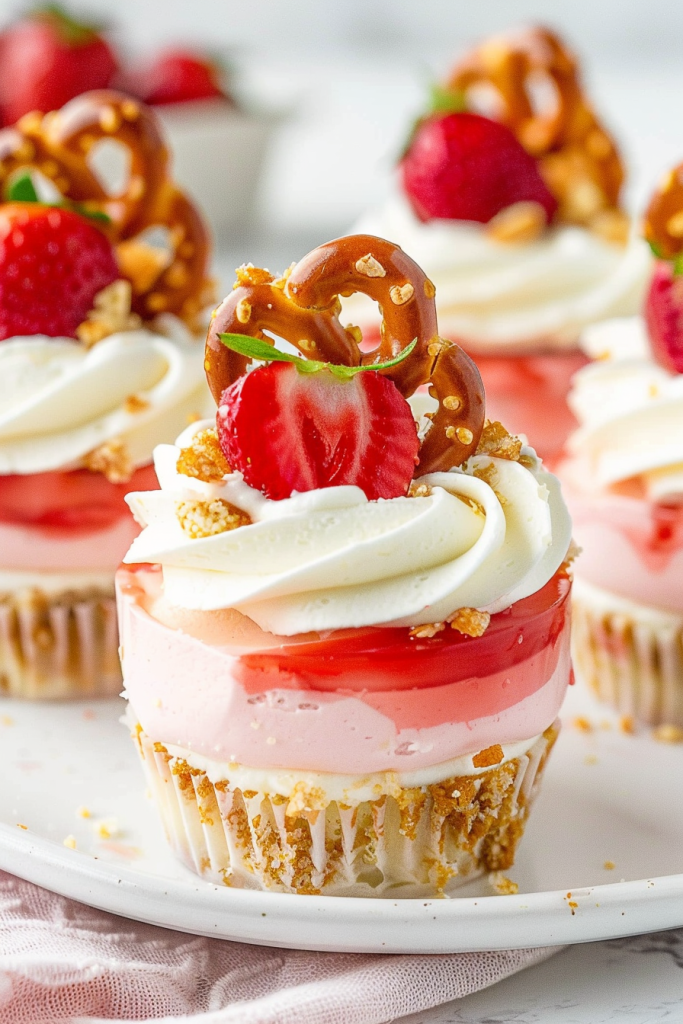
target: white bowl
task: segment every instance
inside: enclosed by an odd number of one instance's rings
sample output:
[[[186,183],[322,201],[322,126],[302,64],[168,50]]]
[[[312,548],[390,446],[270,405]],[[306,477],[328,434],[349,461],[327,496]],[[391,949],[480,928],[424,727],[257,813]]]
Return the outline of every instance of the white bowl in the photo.
[[[222,235],[251,221],[256,207],[258,188],[268,145],[283,116],[278,112],[237,109],[220,100],[204,100],[154,107],[163,124],[173,156],[173,176],[202,209],[216,235]]]

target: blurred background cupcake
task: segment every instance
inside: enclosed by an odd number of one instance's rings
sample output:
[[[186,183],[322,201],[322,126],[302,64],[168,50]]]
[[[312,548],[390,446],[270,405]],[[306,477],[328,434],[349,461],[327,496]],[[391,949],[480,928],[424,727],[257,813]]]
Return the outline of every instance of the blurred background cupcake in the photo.
[[[560,469],[582,552],[577,562],[573,639],[576,668],[598,696],[623,713],[649,725],[683,727],[683,280],[679,261],[683,250],[683,165],[679,165],[665,176],[647,211],[643,229],[658,258],[642,316],[609,321],[585,331],[583,347],[595,361],[576,374],[568,400],[581,425],[568,441],[569,456]]]
[[[540,27],[491,37],[463,58],[443,85],[433,89],[431,108],[415,125],[402,157],[392,198],[360,221],[360,229],[397,241],[425,267],[435,285],[442,334],[476,354],[486,387],[490,414],[534,441],[544,458],[556,458],[574,422],[565,400],[570,378],[584,360],[577,346],[579,333],[589,323],[639,310],[649,261],[647,247],[632,231],[621,201],[624,170],[617,146],[585,97],[576,59],[556,34]],[[367,314],[348,306],[346,311],[367,323]]]

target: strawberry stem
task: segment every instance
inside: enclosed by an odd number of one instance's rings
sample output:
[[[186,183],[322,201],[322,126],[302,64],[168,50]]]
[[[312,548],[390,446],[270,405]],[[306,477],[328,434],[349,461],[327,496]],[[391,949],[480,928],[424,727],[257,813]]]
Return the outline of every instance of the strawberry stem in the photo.
[[[38,195],[30,171],[25,171],[14,179],[7,189],[7,200],[13,202],[25,202],[66,209],[76,213],[90,220],[106,224],[111,224],[111,218],[102,211],[89,210],[84,205],[64,199],[60,202],[53,202],[49,203],[41,201]]]
[[[267,342],[251,336],[232,333],[222,333],[217,336],[223,344],[231,350],[252,360],[271,361],[281,361],[294,364],[300,373],[313,374],[325,369],[341,380],[349,380],[359,372],[370,371],[377,371],[393,367],[404,361],[413,351],[417,343],[417,337],[395,357],[383,362],[357,366],[349,366],[306,359],[280,350]]]

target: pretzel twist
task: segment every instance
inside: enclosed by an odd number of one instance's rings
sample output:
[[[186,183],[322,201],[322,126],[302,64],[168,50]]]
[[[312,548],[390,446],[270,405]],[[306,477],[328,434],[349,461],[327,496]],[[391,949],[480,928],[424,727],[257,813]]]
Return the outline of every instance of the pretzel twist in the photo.
[[[576,59],[553,32],[538,27],[527,30],[493,37],[466,56],[453,72],[448,86],[474,99],[478,86],[492,90],[497,110],[492,115],[511,129],[525,148],[539,160],[540,171],[559,203],[558,217],[563,221],[593,226],[593,221],[609,212],[618,211],[620,190],[624,179],[623,165],[614,141],[597,118],[583,93]],[[538,110],[534,100],[534,86],[545,86],[555,97],[548,108]]]
[[[0,130],[0,180],[5,187],[17,170],[35,170],[51,180],[64,198],[82,205],[86,211],[105,214],[111,221],[102,227],[115,246],[136,238],[150,228],[161,226],[167,229],[172,256],[169,266],[159,266],[159,273],[139,288],[133,280],[133,309],[146,320],[160,312],[172,312],[191,325],[205,301],[209,252],[208,232],[195,208],[169,176],[169,156],[157,118],[147,106],[109,89],[84,93],[57,110],[44,115],[36,112],[25,115],[14,127]],[[123,193],[111,197],[88,162],[95,148],[105,138],[125,146],[131,164]]]
[[[416,338],[417,342],[410,356],[396,366],[379,371],[390,378],[406,398],[423,384],[430,384],[430,393],[440,404],[421,446],[417,476],[462,465],[476,450],[484,425],[484,392],[478,368],[459,346],[438,337],[433,285],[418,266],[397,245],[374,236],[360,235],[342,238],[318,247],[296,264],[287,275],[277,280],[263,270],[241,267],[235,288],[214,313],[207,337],[205,367],[210,388],[218,405],[223,391],[247,371],[248,360],[225,347],[218,336],[222,333],[244,334],[272,341],[262,332],[271,331],[294,345],[305,357],[347,365],[369,365],[396,356]],[[355,328],[344,328],[339,321],[340,296],[350,296],[358,291],[378,302],[382,316],[379,345],[371,352],[360,351],[361,333]]]
[[[665,259],[674,259],[683,253],[683,162],[674,168],[666,175],[653,195],[646,212],[643,228],[645,238],[653,247],[659,257]]]

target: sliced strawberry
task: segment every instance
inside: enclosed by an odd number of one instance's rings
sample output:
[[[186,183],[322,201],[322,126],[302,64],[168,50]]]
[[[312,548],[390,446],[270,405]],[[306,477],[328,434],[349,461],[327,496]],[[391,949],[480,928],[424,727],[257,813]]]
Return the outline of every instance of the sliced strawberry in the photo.
[[[653,354],[656,360],[669,371],[683,374],[683,276],[675,275],[673,263],[659,260],[656,264],[645,303],[644,314]]]
[[[74,337],[76,328],[84,321],[97,293],[121,276],[111,244],[101,231],[88,219],[72,211],[31,202],[13,202],[0,205],[0,340],[19,335],[44,334],[50,336]]]
[[[152,63],[131,72],[126,83],[128,90],[148,104],[155,105],[163,105],[225,96],[220,81],[221,73],[216,64],[194,52],[177,49],[163,51]]]
[[[304,373],[290,363],[275,362],[251,371],[224,391],[216,418],[221,446],[232,468],[242,472],[247,483],[275,501],[290,497],[292,493],[340,485],[357,485],[370,500],[406,495],[417,462],[418,442],[415,422],[410,408],[392,381],[375,371],[361,372],[343,381],[326,368]]]
[[[503,125],[477,114],[461,112],[427,118],[418,126],[409,149],[401,164],[404,188],[417,216],[424,222],[434,218],[476,221],[485,224],[504,208],[521,201],[532,201],[541,204],[549,222],[557,207],[557,202],[543,181],[535,159],[527,153],[510,129]]]

